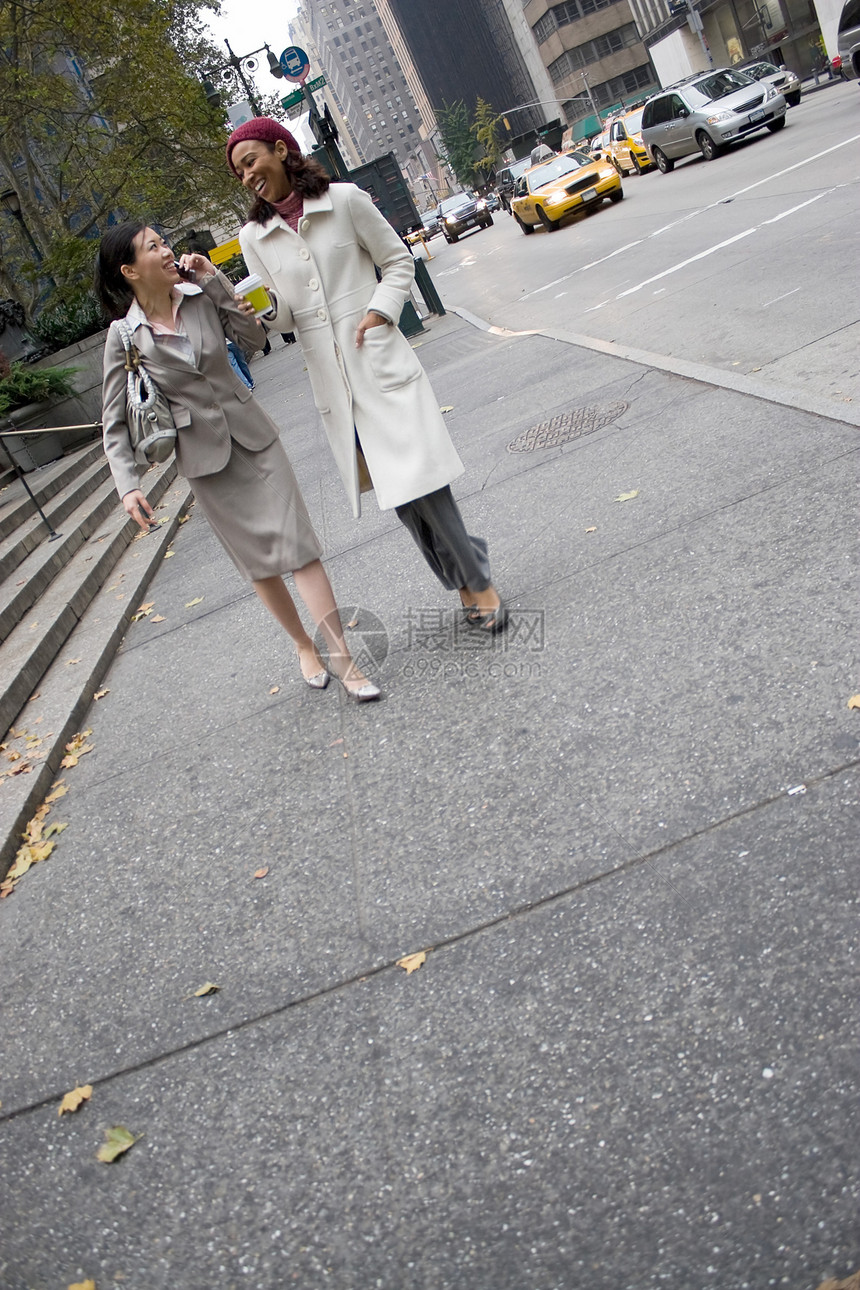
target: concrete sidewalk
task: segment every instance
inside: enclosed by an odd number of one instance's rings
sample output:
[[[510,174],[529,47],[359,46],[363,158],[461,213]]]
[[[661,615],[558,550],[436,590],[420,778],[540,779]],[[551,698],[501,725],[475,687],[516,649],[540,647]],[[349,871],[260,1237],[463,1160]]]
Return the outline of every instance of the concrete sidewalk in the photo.
[[[71,770],[48,819],[69,826],[0,907],[2,1070],[0,1077],[0,1284],[7,1290],[55,1290],[86,1279],[127,1290],[317,1290],[587,1290],[813,1288],[860,1265],[856,994],[858,713],[846,705],[859,688],[854,569],[858,431],[852,426],[543,336],[491,336],[449,315],[416,341],[468,470],[456,488],[470,531],[486,535],[513,627],[495,643],[466,632],[394,516],[374,506],[355,524],[318,428],[300,352],[279,348],[253,367],[260,397],[277,420],[322,539],[333,584],[386,701],[356,709],[334,685],[321,694],[303,686],[291,649],[193,511],[149,593],[150,613],[132,626],[88,721],[92,750]],[[95,1161],[106,1130],[118,1124],[143,1137],[114,1165]],[[93,1095],[74,1115],[56,1115],[61,1095],[88,1082]],[[427,960],[409,975],[395,961],[422,950]]]

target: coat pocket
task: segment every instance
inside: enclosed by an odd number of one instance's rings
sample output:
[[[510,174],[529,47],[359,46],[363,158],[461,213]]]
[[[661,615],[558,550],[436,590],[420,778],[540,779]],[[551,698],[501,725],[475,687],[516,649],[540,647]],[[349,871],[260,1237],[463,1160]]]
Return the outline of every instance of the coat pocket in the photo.
[[[170,410],[175,426],[178,428],[188,427],[191,423],[191,413],[189,409],[185,407],[170,403]]]
[[[380,389],[384,392],[390,392],[417,379],[422,375],[423,369],[409,343],[396,326],[384,325],[368,329],[365,333],[363,345],[371,371]]]

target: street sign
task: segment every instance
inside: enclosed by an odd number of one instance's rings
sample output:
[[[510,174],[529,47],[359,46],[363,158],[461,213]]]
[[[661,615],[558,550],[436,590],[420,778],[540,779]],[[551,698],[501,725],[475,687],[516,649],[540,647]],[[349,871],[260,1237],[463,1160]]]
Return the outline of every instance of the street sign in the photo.
[[[282,99],[281,104],[284,109],[289,109],[305,101],[303,90],[297,90]],[[306,84],[305,88],[312,92],[321,88],[327,83],[325,75],[321,75]]]
[[[279,60],[285,78],[299,83],[306,77],[310,67],[308,55],[304,50],[296,46],[289,46],[282,53]]]

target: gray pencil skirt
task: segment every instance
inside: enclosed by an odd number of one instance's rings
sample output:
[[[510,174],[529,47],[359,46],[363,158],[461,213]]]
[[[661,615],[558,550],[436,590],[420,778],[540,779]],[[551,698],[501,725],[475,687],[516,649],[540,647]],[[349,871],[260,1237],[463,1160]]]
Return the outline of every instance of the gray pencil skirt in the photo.
[[[231,456],[227,466],[217,473],[196,477],[190,481],[196,500],[217,537],[241,574],[252,581],[288,573],[305,566],[321,556],[322,548],[314,530],[291,466],[281,442],[277,440],[261,451],[250,451],[231,440]]]

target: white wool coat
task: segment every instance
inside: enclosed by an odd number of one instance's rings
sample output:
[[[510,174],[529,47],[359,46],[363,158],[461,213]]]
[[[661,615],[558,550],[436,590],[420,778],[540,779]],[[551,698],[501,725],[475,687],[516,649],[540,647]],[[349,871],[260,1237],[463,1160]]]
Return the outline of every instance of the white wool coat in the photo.
[[[306,198],[297,233],[277,214],[264,225],[249,223],[241,230],[240,241],[249,273],[257,273],[276,296],[277,312],[265,322],[276,331],[294,331],[303,349],[315,402],[355,516],[361,515],[355,438],[358,434],[380,507],[387,510],[446,486],[465,469],[450,439],[430,383],[410,344],[396,326],[415,273],[411,254],[365,192],[352,184],[335,183],[321,198]],[[377,311],[393,323],[367,330],[360,350],[354,345],[357,324],[369,310]],[[373,266],[382,272],[379,283]]]

